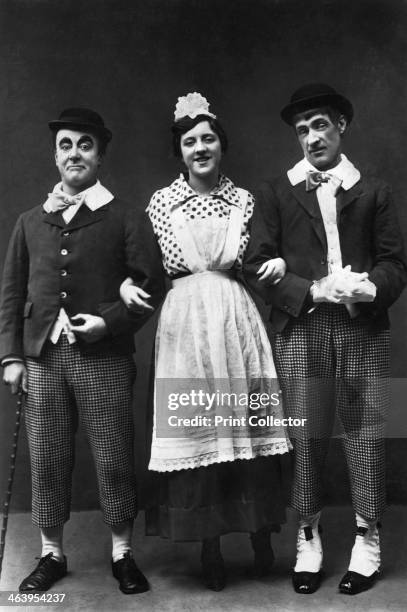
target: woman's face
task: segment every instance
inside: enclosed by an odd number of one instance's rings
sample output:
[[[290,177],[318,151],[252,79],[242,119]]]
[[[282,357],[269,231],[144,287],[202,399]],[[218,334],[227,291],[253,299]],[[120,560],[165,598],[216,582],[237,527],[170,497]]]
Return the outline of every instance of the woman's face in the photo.
[[[219,137],[212,129],[208,121],[202,121],[195,126],[190,130],[181,136],[180,145],[183,160],[191,176],[198,178],[208,178],[214,175],[218,176],[220,162],[222,155],[221,145]]]

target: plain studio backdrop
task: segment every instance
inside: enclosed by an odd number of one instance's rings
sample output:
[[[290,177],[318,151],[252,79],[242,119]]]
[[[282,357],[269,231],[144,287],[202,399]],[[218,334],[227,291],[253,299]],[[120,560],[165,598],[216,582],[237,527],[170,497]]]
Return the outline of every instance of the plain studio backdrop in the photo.
[[[0,258],[3,263],[9,237],[19,213],[43,202],[58,179],[47,122],[68,106],[87,106],[99,111],[114,134],[102,173],[102,182],[115,194],[134,203],[134,207],[145,208],[153,191],[170,183],[181,169],[171,154],[170,127],[177,97],[196,90],[205,95],[226,129],[231,144],[222,169],[236,184],[254,191],[260,180],[284,172],[301,158],[293,131],[280,120],[279,112],[297,87],[311,81],[327,82],[353,100],[356,116],[345,138],[345,152],[361,171],[377,174],[392,184],[403,232],[407,236],[406,184],[407,8],[406,0],[184,0],[67,0],[0,0],[1,22],[0,43],[1,69]],[[389,502],[407,503],[406,418],[405,413],[407,349],[406,292],[391,310],[393,392],[387,456]],[[137,337],[137,362],[139,370],[134,408],[137,427],[136,446],[137,464],[141,479],[145,468],[147,399],[154,327],[154,320]],[[87,443],[81,432],[78,436],[73,503],[74,510],[98,507],[95,479]],[[15,401],[1,385],[0,434],[0,496],[5,489],[14,422]],[[331,450],[327,473],[328,501],[338,504],[349,503],[348,483],[340,446],[336,440]],[[25,433],[21,437],[12,507],[14,511],[30,510],[30,472]]]

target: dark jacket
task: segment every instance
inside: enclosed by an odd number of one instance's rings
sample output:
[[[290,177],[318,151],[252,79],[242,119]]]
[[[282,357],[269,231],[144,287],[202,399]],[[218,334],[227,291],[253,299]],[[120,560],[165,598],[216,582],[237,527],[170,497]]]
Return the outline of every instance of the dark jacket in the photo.
[[[251,224],[251,236],[244,262],[244,272],[248,283],[266,302],[272,304],[271,321],[276,331],[282,331],[290,318],[304,317],[309,306],[309,289],[313,280],[318,280],[328,274],[326,234],[315,190],[306,192],[304,181],[292,187],[286,175],[265,183],[258,196]],[[359,319],[378,329],[386,328],[389,324],[387,309],[398,297],[407,281],[407,271],[402,239],[390,190],[387,185],[376,179],[362,179],[348,191],[340,190],[337,197],[337,220],[343,266],[350,265],[353,272],[369,272],[369,278],[378,288],[374,302],[357,304],[360,311]],[[263,262],[275,256],[282,256],[287,264],[287,274],[276,286],[266,287],[258,282],[255,273]]]
[[[160,254],[146,213],[137,213],[133,207],[117,198],[93,212],[84,203],[69,224],[65,224],[61,212],[47,214],[38,206],[22,214],[17,222],[10,241],[5,263],[0,303],[0,360],[8,355],[38,357],[62,306],[70,317],[79,313],[99,315],[105,320],[109,334],[97,343],[88,343],[78,339],[79,345],[84,352],[110,352],[129,353],[134,351],[133,333],[145,322],[147,315],[131,315],[119,298],[119,286],[127,276],[131,276],[137,284],[152,295],[152,305],[157,305],[164,294],[164,277]]]

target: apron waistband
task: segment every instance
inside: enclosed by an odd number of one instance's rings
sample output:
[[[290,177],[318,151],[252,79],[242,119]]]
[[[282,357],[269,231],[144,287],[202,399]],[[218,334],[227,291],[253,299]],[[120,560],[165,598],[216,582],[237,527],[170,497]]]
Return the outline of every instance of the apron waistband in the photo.
[[[172,288],[184,282],[193,276],[193,277],[198,278],[198,277],[202,278],[202,276],[209,275],[232,279],[236,279],[236,270],[204,270],[206,271],[199,272],[182,274],[172,278],[171,280]]]

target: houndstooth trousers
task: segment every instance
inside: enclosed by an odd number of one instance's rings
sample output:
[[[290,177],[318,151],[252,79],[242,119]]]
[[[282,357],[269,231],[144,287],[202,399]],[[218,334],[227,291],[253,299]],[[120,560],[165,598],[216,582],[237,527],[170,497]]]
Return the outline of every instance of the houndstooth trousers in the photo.
[[[275,348],[276,365],[283,393],[286,415],[298,419],[306,419],[304,426],[291,427],[289,433],[294,449],[294,473],[292,493],[292,506],[304,516],[320,511],[323,503],[323,470],[336,412],[342,429],[341,435],[349,473],[353,506],[356,512],[370,520],[378,520],[385,509],[385,469],[384,446],[385,422],[389,399],[389,330],[374,331],[363,323],[351,319],[345,307],[331,304],[321,304],[312,312],[295,321],[290,321],[284,331],[276,335]]]
[[[136,492],[133,455],[133,424],[131,403],[132,389],[135,378],[135,366],[131,357],[111,354],[83,355],[76,344],[69,345],[66,335],[62,334],[56,346],[48,341],[40,358],[27,358],[28,382],[28,393],[25,412],[25,421],[30,452],[32,477],[32,522],[39,527],[51,527],[61,525],[69,519],[71,496],[71,480],[74,463],[74,438],[79,416],[90,443],[97,475],[100,501],[104,520],[110,526],[134,518],[137,513]]]

